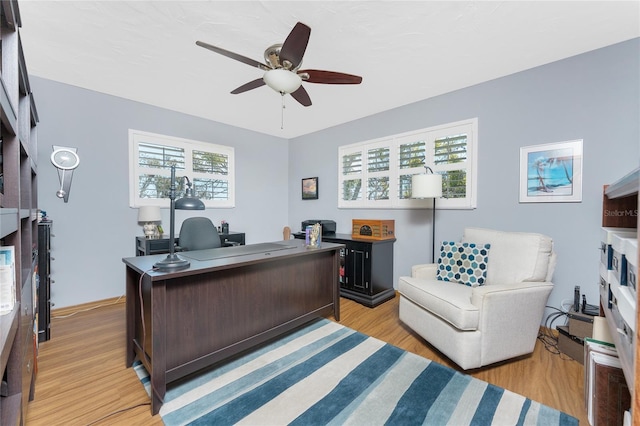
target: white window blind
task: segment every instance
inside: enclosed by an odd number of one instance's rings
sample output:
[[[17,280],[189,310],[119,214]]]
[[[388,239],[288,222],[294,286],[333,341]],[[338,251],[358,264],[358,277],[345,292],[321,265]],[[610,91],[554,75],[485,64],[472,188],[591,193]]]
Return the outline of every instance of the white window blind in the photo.
[[[234,148],[225,146],[172,137],[134,130],[129,130],[130,163],[130,207],[150,205],[168,206],[168,200],[170,184],[170,167],[176,165],[176,180],[178,196],[185,193],[185,175],[193,184],[194,194],[203,201],[206,207],[234,207]]]
[[[425,165],[443,176],[443,198],[438,199],[437,208],[457,208],[470,209],[476,207],[476,183],[477,120],[476,118],[382,138],[339,147],[339,175],[338,208],[423,208],[432,204],[430,200],[411,199],[411,179],[414,174],[425,173]]]

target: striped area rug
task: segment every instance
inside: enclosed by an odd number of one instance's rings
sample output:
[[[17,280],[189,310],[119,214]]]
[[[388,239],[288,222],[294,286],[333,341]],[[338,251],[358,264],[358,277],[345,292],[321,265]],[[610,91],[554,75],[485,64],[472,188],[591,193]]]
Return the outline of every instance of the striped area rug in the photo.
[[[160,414],[165,425],[225,425],[230,424],[253,425],[375,425],[379,424],[400,425],[519,425],[579,425],[576,418],[499,387],[487,383],[325,319],[321,319],[256,350],[168,389]],[[135,371],[149,393],[149,376],[141,363],[136,362]]]

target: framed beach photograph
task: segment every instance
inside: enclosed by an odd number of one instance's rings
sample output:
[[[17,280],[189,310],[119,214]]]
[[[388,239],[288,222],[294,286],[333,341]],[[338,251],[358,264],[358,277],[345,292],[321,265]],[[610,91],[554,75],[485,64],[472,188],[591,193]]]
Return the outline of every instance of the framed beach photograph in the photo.
[[[520,181],[519,202],[524,203],[557,202],[582,202],[582,170],[583,140],[573,140],[564,142],[544,144],[524,147],[520,147]]]
[[[309,178],[302,178],[302,200],[311,200],[318,199],[318,177],[313,177]]]

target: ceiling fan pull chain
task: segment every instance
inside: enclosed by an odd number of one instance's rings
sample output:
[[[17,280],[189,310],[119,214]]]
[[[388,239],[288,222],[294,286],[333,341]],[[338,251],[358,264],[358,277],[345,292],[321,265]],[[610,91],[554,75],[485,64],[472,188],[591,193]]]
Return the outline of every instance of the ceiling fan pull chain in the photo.
[[[282,102],[281,113],[281,131],[284,127],[284,118],[285,100],[284,93],[281,93]]]

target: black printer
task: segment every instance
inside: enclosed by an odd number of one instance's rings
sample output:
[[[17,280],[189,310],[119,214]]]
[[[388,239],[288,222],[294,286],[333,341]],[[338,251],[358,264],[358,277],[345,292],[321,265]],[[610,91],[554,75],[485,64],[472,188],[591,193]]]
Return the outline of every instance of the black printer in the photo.
[[[330,235],[335,234],[336,230],[336,222],[332,220],[306,220],[302,222],[302,232],[304,233],[307,226],[312,226],[318,223],[322,226],[322,235]]]

